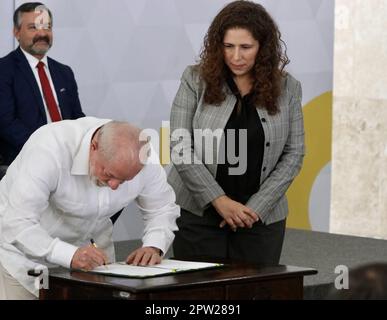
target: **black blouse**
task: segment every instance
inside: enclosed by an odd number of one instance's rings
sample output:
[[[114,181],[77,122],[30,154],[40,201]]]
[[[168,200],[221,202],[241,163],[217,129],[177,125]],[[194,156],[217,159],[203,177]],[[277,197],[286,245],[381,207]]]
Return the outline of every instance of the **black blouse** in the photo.
[[[260,119],[255,106],[252,100],[252,94],[250,93],[242,97],[233,79],[230,77],[227,82],[229,87],[237,99],[237,102],[231,115],[224,129],[224,144],[222,144],[225,152],[224,163],[218,163],[217,170],[216,180],[222,188],[227,196],[236,201],[245,204],[251,196],[259,190],[260,184],[260,179],[264,150],[264,133]],[[235,157],[239,158],[239,129],[247,129],[247,150],[243,150],[241,153],[247,155],[247,169],[243,174],[237,175],[229,175],[229,168],[238,167],[240,163],[230,164],[227,155],[227,143],[236,145],[234,149],[229,152]],[[227,130],[231,129],[235,130],[235,141],[226,141],[232,137],[227,135]],[[241,158],[239,161],[246,161]]]

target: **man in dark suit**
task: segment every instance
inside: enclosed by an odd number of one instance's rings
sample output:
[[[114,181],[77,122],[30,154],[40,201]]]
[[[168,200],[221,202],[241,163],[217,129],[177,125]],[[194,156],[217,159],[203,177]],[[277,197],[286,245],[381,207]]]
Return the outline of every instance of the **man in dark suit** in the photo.
[[[19,47],[0,60],[0,153],[2,160],[2,165],[9,165],[15,158],[31,134],[40,127],[48,123],[65,119],[75,119],[84,116],[80,104],[77,85],[71,68],[47,57],[46,54],[52,45],[53,36],[52,31],[52,14],[42,3],[34,2],[21,5],[14,13],[14,34],[19,43]]]

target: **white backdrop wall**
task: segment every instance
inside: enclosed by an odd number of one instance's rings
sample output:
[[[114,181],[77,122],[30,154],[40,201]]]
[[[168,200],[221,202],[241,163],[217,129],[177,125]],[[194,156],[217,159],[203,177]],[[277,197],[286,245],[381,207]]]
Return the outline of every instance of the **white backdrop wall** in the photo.
[[[43,1],[52,11],[54,18],[54,44],[49,53],[51,57],[71,66],[74,71],[79,87],[80,98],[84,112],[88,115],[125,120],[146,128],[152,128],[159,130],[163,121],[169,120],[170,107],[179,84],[180,77],[186,65],[194,63],[200,50],[203,38],[211,20],[222,7],[230,1],[218,0],[116,0],[112,1],[100,0],[48,0]],[[266,7],[278,23],[288,47],[288,54],[291,60],[288,70],[302,82],[305,104],[317,96],[332,89],[333,41],[333,22],[334,0],[267,0],[258,2]],[[143,230],[141,218],[136,208],[132,205],[116,224],[114,236],[116,240],[140,238]],[[27,1],[1,0],[0,5],[1,47],[1,56],[10,51],[12,44],[11,34],[12,26],[11,18],[13,8]],[[326,211],[319,217],[317,225],[311,227],[316,230],[327,231],[329,216],[329,191],[330,169],[323,174],[329,179],[317,179],[319,185],[314,188],[319,191],[312,201],[311,207],[319,207],[318,203],[326,203]]]
[[[14,9],[14,1],[6,0],[7,1],[2,0],[4,1],[0,1],[0,57],[4,56],[10,51],[11,51],[14,45],[14,38],[12,32],[12,24],[13,26],[12,20]]]

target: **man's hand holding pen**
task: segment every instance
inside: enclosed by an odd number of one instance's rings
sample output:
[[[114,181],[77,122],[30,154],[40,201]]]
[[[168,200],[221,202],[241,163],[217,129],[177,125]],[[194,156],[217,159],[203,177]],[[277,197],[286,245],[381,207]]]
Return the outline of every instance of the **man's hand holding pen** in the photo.
[[[71,268],[84,270],[89,271],[99,266],[103,265],[108,264],[108,260],[106,255],[102,250],[97,247],[92,240],[90,245],[89,245],[78,248],[73,257],[71,263]]]

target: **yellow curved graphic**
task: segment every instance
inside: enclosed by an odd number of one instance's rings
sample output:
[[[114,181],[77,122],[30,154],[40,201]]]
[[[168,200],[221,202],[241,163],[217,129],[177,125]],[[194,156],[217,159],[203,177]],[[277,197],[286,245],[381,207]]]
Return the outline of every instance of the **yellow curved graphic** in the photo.
[[[299,175],[292,184],[287,193],[289,204],[289,216],[287,220],[287,227],[302,229],[311,229],[309,218],[309,199],[313,184],[319,173],[331,160],[332,121],[332,92],[327,92],[313,99],[313,100],[303,107],[305,130],[305,134],[306,154],[304,160],[303,167]]]

